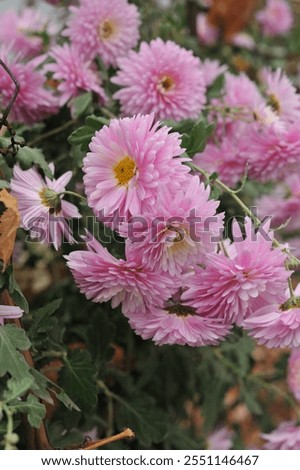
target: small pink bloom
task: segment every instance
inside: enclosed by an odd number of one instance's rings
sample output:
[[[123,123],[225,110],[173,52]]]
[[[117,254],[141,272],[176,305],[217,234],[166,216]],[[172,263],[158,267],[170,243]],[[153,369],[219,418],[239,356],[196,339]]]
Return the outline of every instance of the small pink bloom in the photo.
[[[217,243],[221,238],[223,230],[222,215],[215,214],[219,203],[209,198],[210,192],[209,186],[205,187],[199,180],[198,175],[189,179],[186,189],[178,190],[174,196],[169,192],[168,188],[160,190],[156,204],[151,208],[150,212],[143,212],[143,219],[146,223],[144,229],[140,227],[140,218],[137,219],[138,233],[137,241],[133,241],[130,237],[126,240],[126,250],[141,259],[143,264],[151,269],[166,272],[173,276],[178,276],[191,265],[203,262],[207,253],[215,251]],[[133,224],[129,222],[129,230],[134,231]]]
[[[111,121],[109,126],[105,126],[95,134],[90,145],[90,151],[84,159],[84,183],[89,205],[94,211],[97,217],[111,217],[110,223],[118,215],[123,218],[123,223],[132,215],[141,215],[144,208],[155,204],[159,186],[167,186],[172,195],[186,182],[189,169],[186,165],[182,165],[183,159],[177,157],[185,151],[180,146],[179,133],[169,133],[170,129],[165,126],[159,128],[159,123],[154,123],[154,114],[143,116],[139,115],[132,118],[115,119]]]
[[[92,63],[84,58],[74,45],[69,45],[65,44],[62,46],[55,46],[49,53],[50,57],[55,60],[55,63],[47,64],[44,69],[53,73],[53,79],[59,82],[57,89],[59,93],[59,105],[62,106],[66,104],[70,99],[76,97],[83,91],[92,91],[98,95],[102,104],[107,100],[104,89],[101,86],[102,80],[100,76],[96,71],[92,69]]]
[[[237,76],[229,73],[225,73],[224,103],[230,108],[241,108],[252,116],[254,111],[261,105],[265,104],[264,100],[257,87],[255,83],[248,77],[243,73]]]
[[[294,394],[295,398],[300,401],[300,348],[298,349],[293,349],[289,358],[288,365],[288,373],[287,380],[290,391]]]
[[[45,118],[47,115],[56,113],[58,109],[56,98],[44,87],[46,80],[44,74],[37,68],[44,57],[33,59],[26,63],[22,62],[19,56],[14,57],[2,48],[0,51],[0,57],[14,75],[20,84],[20,89],[10,113],[10,120],[20,123],[24,123],[28,124],[35,123]],[[5,108],[11,100],[15,90],[15,85],[11,78],[1,66],[0,69],[0,87],[1,91],[0,100],[0,108]]]
[[[293,16],[291,8],[287,1],[283,0],[267,0],[265,8],[257,13],[256,17],[262,29],[263,34],[270,37],[287,33],[291,28],[293,24]]]
[[[255,48],[255,42],[253,38],[248,34],[244,32],[242,32],[235,34],[231,39],[231,44],[236,46],[239,47],[247,49],[252,50]]]
[[[235,221],[232,228],[235,242],[226,246],[227,256],[222,253],[207,255],[204,269],[199,269],[191,280],[188,289],[184,292],[182,297],[186,303],[197,309],[198,313],[210,317],[222,319],[227,322],[235,322],[239,324],[259,307],[268,303],[273,303],[275,298],[280,302],[285,300],[285,291],[287,279],[289,275],[284,266],[285,256],[279,248],[272,248],[272,234],[269,230],[269,222],[264,225],[262,233],[255,232],[250,219],[246,218],[245,228],[246,232],[245,240],[238,225]]]
[[[15,306],[0,305],[0,326],[4,325],[4,320],[9,319],[19,318],[22,317],[23,313],[23,312],[19,307]]]
[[[66,257],[67,263],[78,286],[87,299],[91,299],[95,302],[105,302],[111,300],[112,309],[122,304],[122,312],[127,316],[133,312],[137,311],[142,315],[146,316],[149,305],[161,305],[165,297],[170,297],[176,289],[176,284],[174,287],[174,280],[166,275],[154,272],[140,264],[139,260],[135,261],[134,254],[126,261],[122,259],[116,259],[99,243],[91,237],[87,237],[87,251],[75,251]]]
[[[196,313],[194,309],[184,303],[179,298],[175,301],[171,299],[165,301],[163,305],[150,305],[145,313],[137,309],[128,315],[129,322],[134,331],[144,339],[151,339],[158,345],[172,344],[187,345],[194,347],[219,344],[230,332],[231,325],[226,323],[222,320],[204,317]],[[166,299],[166,294],[163,294],[163,298]]]
[[[156,119],[171,119],[177,121],[184,119],[197,119],[206,102],[205,91],[205,86],[200,59],[194,56],[192,52],[181,47],[171,41],[163,42],[159,37],[149,43],[142,42],[138,52],[131,51],[128,56],[117,61],[120,68],[116,76],[112,78],[112,82],[123,87],[114,94],[114,98],[120,100],[122,113],[130,116],[140,113],[145,114],[154,112]]]
[[[219,76],[227,71],[227,66],[225,65],[221,65],[219,61],[215,60],[205,59],[201,64],[201,69],[203,74],[204,80],[206,87],[210,87]]]
[[[52,244],[57,251],[64,240],[71,244],[75,242],[72,236],[71,230],[67,221],[73,218],[80,218],[81,216],[76,206],[64,200],[61,193],[65,191],[65,187],[69,182],[72,176],[72,172],[70,171],[64,174],[57,179],[42,178],[35,168],[24,171],[18,166],[14,166],[14,174],[10,184],[11,192],[18,201],[18,207],[21,217],[21,225],[25,230],[29,230],[32,238],[36,238],[40,243],[47,244]],[[50,163],[49,167],[54,173],[54,165]]]
[[[215,430],[209,435],[207,439],[208,443],[208,448],[211,450],[228,450],[232,447],[232,443],[233,433],[231,430],[224,426]]]
[[[277,429],[272,432],[268,434],[262,434],[262,438],[268,442],[264,445],[264,449],[269,450],[300,450],[300,426],[297,425],[295,421],[287,421],[281,423]]]
[[[196,29],[198,38],[200,43],[208,46],[215,45],[219,38],[220,34],[220,32],[218,28],[214,26],[209,23],[207,14],[201,13],[197,15],[196,22]]]
[[[64,35],[69,37],[72,43],[76,46],[80,53],[88,59],[93,59],[99,56],[106,66],[111,65],[115,66],[118,58],[126,56],[130,50],[136,46],[139,38],[139,34],[140,16],[137,7],[126,0],[81,0],[78,7],[72,6],[69,8],[71,15],[68,21]]]

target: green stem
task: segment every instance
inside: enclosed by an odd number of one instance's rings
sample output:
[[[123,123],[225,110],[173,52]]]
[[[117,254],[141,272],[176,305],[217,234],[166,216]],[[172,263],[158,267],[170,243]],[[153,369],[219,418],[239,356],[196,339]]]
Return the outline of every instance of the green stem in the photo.
[[[113,430],[114,410],[113,401],[114,395],[109,389],[103,381],[99,380],[97,382],[98,387],[103,391],[106,396],[108,401],[107,408],[108,413],[106,437],[109,437],[113,435]]]
[[[70,120],[60,126],[45,133],[38,136],[27,143],[27,146],[31,147],[36,145],[38,143],[49,137],[51,137],[62,132],[72,126],[76,121],[74,120]]]
[[[213,180],[214,185],[215,184],[224,191],[228,193],[236,202],[246,215],[248,215],[257,226],[262,225],[262,221],[253,213],[237,195],[235,191],[230,188],[219,179],[217,178]],[[281,249],[283,253],[285,253],[288,257],[293,266],[297,266],[300,265],[300,260],[291,253],[289,249],[283,248],[281,244],[273,237],[272,241],[274,246]],[[186,163],[191,169],[196,171],[203,175],[210,184],[210,174],[205,170],[196,165],[191,162]]]
[[[60,193],[58,193],[58,196],[65,195],[70,195],[78,198],[84,201],[86,201],[86,198],[83,196],[75,192],[71,191],[64,191]]]
[[[11,450],[12,448],[11,442],[9,440],[9,436],[13,433],[14,429],[13,422],[13,412],[7,405],[3,404],[2,407],[4,412],[5,412],[7,419],[6,436],[4,436],[5,448],[5,450]],[[5,437],[8,436],[8,438]]]

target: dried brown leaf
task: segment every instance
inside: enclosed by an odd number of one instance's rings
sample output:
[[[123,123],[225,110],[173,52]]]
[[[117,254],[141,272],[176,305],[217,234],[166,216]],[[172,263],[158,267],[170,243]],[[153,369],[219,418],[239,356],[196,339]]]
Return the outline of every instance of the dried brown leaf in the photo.
[[[6,266],[8,264],[12,254],[16,236],[16,232],[19,226],[20,220],[17,205],[17,200],[12,196],[11,196],[7,190],[4,189],[0,191],[0,208],[1,212],[0,219],[0,258],[4,265],[3,270]]]

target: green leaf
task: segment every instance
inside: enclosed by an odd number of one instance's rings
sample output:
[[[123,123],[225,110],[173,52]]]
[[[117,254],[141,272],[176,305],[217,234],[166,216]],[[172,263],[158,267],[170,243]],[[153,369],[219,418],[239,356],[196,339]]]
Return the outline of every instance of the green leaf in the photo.
[[[37,397],[32,394],[29,394],[26,401],[19,401],[14,403],[13,407],[14,411],[23,412],[21,413],[26,413],[28,417],[28,421],[30,425],[36,428],[39,428],[44,418],[46,413],[46,409],[44,405],[39,401]]]
[[[125,427],[129,427],[134,430],[136,436],[145,447],[150,447],[152,443],[157,443],[163,441],[167,434],[168,430],[168,426],[167,415],[161,410],[155,407],[149,397],[142,399],[141,394],[137,399],[129,402],[122,399],[120,399],[121,407],[117,415],[117,423],[120,430]]]
[[[21,380],[25,377],[29,377],[29,367],[19,350],[28,350],[31,344],[29,340],[26,336],[25,331],[13,325],[8,324],[0,328],[0,377],[1,377],[8,373],[16,380]]]
[[[248,410],[252,413],[256,415],[260,415],[264,412],[260,404],[257,399],[256,394],[251,388],[244,386],[241,389],[241,396],[247,406]]]
[[[98,117],[94,115],[86,116],[85,126],[80,127],[74,131],[72,133],[68,138],[68,142],[72,145],[80,145],[83,151],[87,151],[92,138],[97,130],[101,129],[103,125],[109,124],[109,120],[102,117]]]
[[[208,89],[207,94],[208,100],[211,100],[212,98],[216,98],[220,97],[221,92],[224,87],[225,82],[225,78],[224,74],[220,74]]]
[[[97,401],[97,395],[98,391],[95,380],[96,368],[92,357],[88,351],[76,349],[76,350],[70,352],[68,357],[64,358],[64,366],[60,372],[60,382],[63,389],[80,408],[90,408],[96,405]]]
[[[207,140],[211,135],[214,129],[214,124],[209,124],[202,119],[194,125],[189,135],[187,134],[183,134],[182,141],[182,147],[186,148],[186,152],[190,158],[196,154],[203,151],[206,145]]]
[[[34,379],[34,382],[31,387],[31,391],[39,398],[44,401],[45,401],[50,404],[53,404],[53,400],[48,390],[48,379],[41,373],[37,370],[32,368],[30,372]]]
[[[109,119],[103,117],[92,115],[86,117],[85,124],[89,127],[95,131],[99,130],[102,126],[107,125],[109,125]]]
[[[61,305],[62,299],[57,299],[37,310],[32,312],[33,322],[28,332],[30,339],[34,341],[41,335],[45,334],[49,334],[49,333],[57,322],[57,318],[52,316],[58,309]]]
[[[8,402],[22,396],[29,390],[33,383],[33,377],[27,376],[25,378],[24,376],[21,380],[17,380],[14,378],[10,379],[7,383],[7,389],[4,393],[3,398],[5,402]]]
[[[49,167],[46,161],[43,152],[39,149],[25,146],[20,148],[16,156],[17,161],[19,162],[22,169],[26,170],[30,168],[35,164],[39,166],[43,171],[45,175],[52,179],[53,175],[51,172]]]
[[[8,182],[4,180],[0,180],[0,189],[5,189],[9,188],[9,184]]]
[[[92,103],[92,94],[91,92],[87,92],[80,95],[73,100],[74,114],[76,118],[77,118],[84,114]]]
[[[68,410],[73,410],[80,411],[80,409],[62,389],[59,393],[56,393],[56,396],[59,401],[64,404],[67,409],[68,407]]]

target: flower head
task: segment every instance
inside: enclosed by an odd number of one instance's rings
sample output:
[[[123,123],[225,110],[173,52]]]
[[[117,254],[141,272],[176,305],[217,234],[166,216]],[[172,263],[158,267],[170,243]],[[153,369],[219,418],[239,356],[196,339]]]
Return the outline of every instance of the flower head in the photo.
[[[300,450],[300,427],[293,421],[287,421],[281,423],[278,428],[269,434],[262,434],[262,437],[268,442],[264,445],[264,449],[269,450]]]
[[[227,324],[222,320],[204,317],[196,313],[195,309],[183,303],[177,295],[176,300],[170,299],[166,300],[162,306],[152,305],[144,313],[137,309],[128,315],[129,322],[134,331],[144,339],[152,339],[158,345],[172,344],[187,345],[194,347],[210,345],[216,345],[228,335],[232,326]],[[167,299],[165,293],[163,298]]]
[[[234,243],[226,247],[226,255],[222,253],[214,254],[208,254],[205,261],[205,269],[199,269],[190,282],[190,286],[182,296],[185,301],[203,315],[223,319],[227,322],[235,322],[239,324],[261,305],[273,303],[275,297],[280,302],[285,299],[284,293],[286,286],[287,279],[289,275],[284,266],[285,257],[279,248],[272,248],[272,239],[269,232],[269,223],[265,225],[264,231],[255,233],[251,222],[247,217],[245,225],[246,236],[245,240],[236,221],[233,226]]]
[[[74,243],[71,230],[66,220],[73,218],[80,218],[81,216],[76,206],[64,200],[62,193],[73,175],[71,171],[64,174],[57,179],[42,178],[35,168],[23,171],[19,166],[15,166],[13,177],[10,184],[11,191],[18,201],[18,207],[21,217],[21,225],[25,230],[29,230],[32,238],[36,238],[40,243],[47,244],[52,244],[57,251],[65,238],[68,243]],[[53,164],[48,166],[54,173],[54,166]]]
[[[291,8],[286,0],[267,0],[265,8],[257,13],[256,17],[262,29],[263,34],[270,37],[283,34],[288,32],[291,28],[293,24],[293,16]]]
[[[39,63],[44,58],[36,58],[31,60],[26,63],[22,62],[19,57],[10,55],[0,49],[0,59],[7,65],[18,81],[20,85],[20,89],[10,113],[11,120],[16,122],[29,124],[34,123],[39,121],[49,114],[54,114],[57,110],[57,103],[55,98],[49,91],[44,88],[45,82],[44,74],[38,68]],[[15,85],[11,78],[1,66],[0,71],[0,87],[1,91],[0,100],[0,108],[5,108],[10,103],[15,91]]]
[[[71,15],[68,21],[67,28],[64,33],[78,49],[82,55],[88,59],[92,59],[99,56],[105,65],[116,65],[117,58],[127,55],[128,51],[136,46],[139,38],[140,15],[135,5],[129,4],[127,0],[81,0],[78,7],[72,6],[69,8]]]
[[[200,60],[189,51],[180,47],[172,41],[163,42],[159,37],[149,43],[143,42],[138,52],[131,51],[128,56],[117,61],[120,69],[112,81],[123,88],[114,94],[114,98],[120,100],[123,114],[131,116],[138,113],[155,113],[156,119],[172,119],[177,121],[188,118],[197,119],[206,101],[204,80]]]
[[[4,320],[9,319],[18,318],[22,317],[23,313],[23,311],[17,306],[0,305],[0,326],[3,326],[4,324]]]
[[[219,38],[220,34],[220,33],[219,29],[215,26],[210,24],[208,20],[208,15],[204,13],[201,13],[197,15],[196,22],[196,26],[197,36],[199,40],[200,43],[202,44],[209,45],[207,46],[215,45]]]
[[[283,71],[279,68],[274,72],[269,69],[264,68],[261,73],[261,80],[265,88],[265,92],[267,96],[269,104],[282,120],[289,122],[294,122],[298,120],[300,116],[300,95],[298,94],[296,89]]]
[[[180,163],[184,160],[177,158],[184,151],[180,146],[179,134],[175,133],[168,134],[170,129],[165,126],[159,128],[159,123],[153,123],[154,115],[143,116],[139,115],[132,118],[116,119],[111,121],[109,126],[105,126],[95,134],[90,145],[90,151],[84,159],[84,182],[89,204],[97,216],[113,217],[117,214],[127,220],[130,215],[141,215],[145,205],[155,205],[159,186],[167,185],[171,192],[179,189],[181,185],[185,183],[189,169]]]
[[[92,91],[98,95],[102,103],[106,101],[106,96],[104,90],[101,86],[101,78],[99,74],[92,69],[92,64],[84,58],[74,45],[65,44],[62,46],[55,46],[49,53],[50,57],[55,60],[55,63],[48,64],[44,69],[53,73],[53,79],[59,82],[57,89],[60,95],[59,100],[59,105],[62,106],[67,103],[70,99],[76,97],[81,91]]]
[[[293,349],[289,358],[288,363],[288,373],[287,380],[290,391],[294,394],[295,398],[300,401],[300,348],[298,349]]]
[[[136,256],[140,257],[144,264],[154,270],[167,272],[172,276],[178,276],[191,265],[202,262],[208,252],[214,251],[223,231],[222,216],[215,213],[219,203],[213,200],[209,200],[210,188],[200,183],[198,176],[190,177],[186,190],[178,190],[174,196],[166,189],[160,189],[156,203],[149,212],[143,212],[143,219],[146,223],[143,230],[140,226],[140,217],[137,221],[139,227],[137,241],[133,241],[130,236],[126,241],[127,252],[134,252]]]
[[[205,59],[201,64],[201,69],[203,74],[205,85],[208,87],[212,85],[217,78],[227,70],[227,66],[225,65],[220,64],[219,60],[215,60]]]
[[[42,33],[53,34],[58,31],[54,23],[49,22],[49,18],[43,15],[42,12],[35,8],[24,8],[18,13],[12,9],[1,13],[0,43],[7,48],[8,47],[16,53],[21,53],[23,57],[31,58],[41,53],[43,49],[43,44]]]
[[[236,76],[229,73],[225,73],[224,102],[228,107],[233,108],[241,108],[249,112],[252,117],[253,112],[261,105],[265,104],[264,100],[257,87],[255,83],[248,77],[243,73]]]
[[[154,272],[146,268],[132,257],[125,260],[115,258],[99,243],[94,239],[88,236],[86,245],[88,251],[75,251],[66,257],[67,263],[80,290],[88,299],[92,299],[95,302],[104,302],[111,300],[113,309],[122,303],[122,312],[127,316],[132,312],[137,310],[142,315],[146,314],[148,306],[152,304],[161,305],[164,296],[170,297],[176,288],[173,280],[168,276]]]

